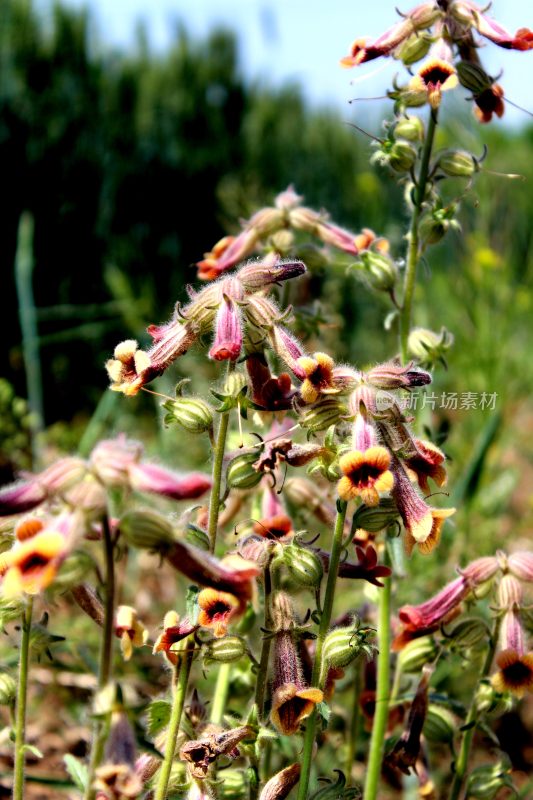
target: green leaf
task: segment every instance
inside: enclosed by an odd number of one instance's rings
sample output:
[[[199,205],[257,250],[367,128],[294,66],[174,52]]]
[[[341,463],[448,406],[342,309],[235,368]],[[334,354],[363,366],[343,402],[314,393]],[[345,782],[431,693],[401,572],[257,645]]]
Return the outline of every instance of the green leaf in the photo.
[[[65,754],[63,757],[65,768],[71,778],[77,789],[84,792],[87,786],[88,776],[88,770],[87,766],[71,754]]]
[[[28,753],[40,759],[43,758],[43,754],[36,746],[28,744],[24,744],[22,748],[23,753]]]
[[[171,704],[164,700],[156,700],[149,705],[147,709],[148,724],[147,729],[149,734],[154,736],[166,727],[169,723],[171,711]]]

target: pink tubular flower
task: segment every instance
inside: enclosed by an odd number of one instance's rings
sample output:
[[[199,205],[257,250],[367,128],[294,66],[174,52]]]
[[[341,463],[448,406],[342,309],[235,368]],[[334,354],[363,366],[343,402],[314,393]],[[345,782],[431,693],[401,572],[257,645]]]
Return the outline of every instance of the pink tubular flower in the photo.
[[[210,252],[204,254],[204,260],[198,262],[198,279],[209,281],[217,278],[225,271],[244,259],[253,253],[259,236],[255,230],[244,229],[238,236],[226,236],[217,243]]]
[[[533,553],[525,551],[520,551],[512,554],[508,557],[507,562],[510,572],[521,580],[528,582],[533,582]]]
[[[206,492],[211,487],[211,481],[209,477],[200,473],[191,473],[184,475],[179,475],[165,468],[155,464],[149,464],[135,463],[129,469],[130,487],[137,491],[153,493],[175,500],[196,499]]]
[[[484,9],[470,0],[455,0],[450,13],[463,21],[468,21],[480,34],[502,48],[523,51],[533,49],[533,32],[527,28],[520,28],[513,36],[497,22],[484,14]]]
[[[0,516],[8,516],[14,514],[23,513],[36,507],[50,497],[62,495],[82,480],[87,473],[87,466],[82,459],[74,457],[66,457],[59,460],[38,474],[29,476],[28,480],[12,484],[0,492]]]
[[[233,299],[225,295],[218,309],[215,326],[215,338],[209,353],[210,358],[218,361],[227,360],[235,361],[241,353],[243,338],[241,315],[237,305]]]
[[[272,329],[269,333],[270,344],[275,352],[285,363],[298,378],[305,378],[305,373],[298,365],[298,359],[304,356],[304,352],[298,341],[281,325],[274,325]]]
[[[253,596],[254,587],[253,580],[262,572],[255,563],[246,560],[237,555],[230,555],[221,560],[183,541],[175,541],[164,555],[172,566],[191,580],[202,586],[215,588],[219,590],[233,594],[243,603]]]
[[[518,610],[509,610],[503,616],[500,628],[499,644],[500,648],[496,658],[499,671],[492,676],[491,682],[496,691],[501,692],[509,691],[521,698],[526,690],[533,691],[533,653],[525,651],[524,634]]]
[[[412,631],[431,628],[443,622],[448,615],[453,612],[470,592],[471,587],[467,579],[462,575],[448,584],[437,594],[429,600],[417,606],[406,605],[401,608],[398,615],[400,620],[406,629]]]

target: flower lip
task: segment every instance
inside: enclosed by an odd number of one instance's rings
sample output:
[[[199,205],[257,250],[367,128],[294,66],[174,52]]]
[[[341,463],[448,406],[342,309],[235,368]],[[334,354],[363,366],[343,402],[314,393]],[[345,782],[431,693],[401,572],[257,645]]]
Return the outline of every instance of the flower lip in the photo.
[[[495,689],[500,692],[509,691],[519,697],[523,695],[526,690],[533,691],[533,653],[519,654],[516,650],[508,649],[500,652],[495,660],[500,669],[492,678],[492,683]]]
[[[339,465],[344,475],[338,483],[338,492],[341,498],[347,501],[360,496],[367,505],[378,505],[380,491],[387,491],[392,488],[394,481],[392,473],[388,468],[391,462],[390,453],[382,446],[373,446],[363,452],[356,450],[341,457]]]
[[[198,624],[203,627],[209,627],[213,629],[215,637],[222,637],[227,633],[228,625],[231,619],[242,610],[242,605],[237,597],[227,592],[222,592],[215,589],[208,588],[201,591],[198,596],[198,605],[200,609],[198,617]]]

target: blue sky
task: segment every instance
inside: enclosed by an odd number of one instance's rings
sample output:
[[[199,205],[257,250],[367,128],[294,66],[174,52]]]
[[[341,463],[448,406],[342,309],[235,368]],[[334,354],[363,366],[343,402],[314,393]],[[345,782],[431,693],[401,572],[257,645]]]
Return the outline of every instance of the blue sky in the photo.
[[[215,24],[223,24],[235,30],[239,37],[242,68],[246,75],[277,86],[288,80],[300,82],[306,96],[313,104],[328,104],[348,113],[348,101],[351,97],[380,95],[387,87],[399,66],[390,60],[372,62],[355,70],[346,70],[339,67],[338,60],[347,53],[352,40],[361,36],[376,36],[395,21],[395,5],[405,10],[411,8],[415,0],[398,3],[394,0],[147,0],[62,0],[71,6],[88,6],[91,10],[98,40],[107,45],[126,48],[134,43],[136,22],[141,18],[146,23],[152,48],[160,51],[171,41],[177,21],[183,22],[191,33],[203,38]],[[503,83],[506,96],[518,104],[533,110],[533,51],[526,53],[509,52],[489,44],[482,52],[483,63],[491,74],[497,74],[504,67]],[[529,0],[495,0],[490,12],[513,33],[518,27],[533,27],[533,3]],[[508,106],[504,120],[509,124],[526,122],[528,117]],[[50,0],[38,0],[37,5],[46,12],[50,7]],[[358,83],[350,85],[354,77]]]

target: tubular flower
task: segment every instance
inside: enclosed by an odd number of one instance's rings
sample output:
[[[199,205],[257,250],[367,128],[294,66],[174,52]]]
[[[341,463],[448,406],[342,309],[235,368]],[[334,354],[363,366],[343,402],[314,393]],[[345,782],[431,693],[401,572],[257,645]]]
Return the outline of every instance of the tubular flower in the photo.
[[[52,584],[63,561],[71,551],[76,521],[72,514],[65,514],[50,523],[33,536],[23,541],[17,540],[12,548],[0,556],[1,593],[6,597],[13,597],[24,593],[32,595],[36,595]]]
[[[12,484],[0,492],[0,516],[6,516],[25,512],[37,507],[48,499],[63,495],[83,480],[87,473],[87,465],[82,459],[75,457],[65,457],[52,464],[40,473],[27,476],[26,480]]]
[[[225,295],[217,313],[215,339],[209,353],[210,358],[218,361],[227,360],[234,361],[240,356],[243,340],[243,334],[241,316],[238,307],[233,299]]]
[[[133,647],[139,647],[145,644],[148,638],[148,632],[142,623],[138,619],[137,611],[132,606],[122,605],[117,608],[115,626],[115,634],[121,641],[121,650],[125,661],[130,660],[133,652]]]
[[[274,670],[273,693],[271,716],[272,722],[279,732],[285,735],[291,735],[296,734],[302,721],[312,714],[317,703],[323,701],[323,694],[321,690],[307,686],[303,678],[302,669],[292,633],[283,629],[276,634],[274,646]]]
[[[210,281],[218,278],[220,274],[246,258],[254,251],[258,238],[256,231],[244,229],[238,236],[228,236],[224,237],[215,245],[211,251],[204,254],[204,260],[197,262],[198,272],[198,279],[203,280]]]
[[[491,681],[494,688],[499,692],[509,691],[521,698],[526,691],[533,691],[533,652],[526,653],[524,646],[524,636],[518,610],[510,610],[505,613],[502,620],[500,631],[500,645],[501,649],[495,660],[500,670],[492,676]]]
[[[174,649],[174,645],[178,643],[195,631],[199,625],[192,625],[187,617],[180,621],[179,615],[174,611],[170,611],[165,614],[163,625],[163,631],[156,640],[153,649],[153,653],[163,652],[170,663],[177,664],[178,657]]]
[[[328,354],[317,352],[312,356],[300,356],[292,367],[294,374],[303,381],[300,387],[300,394],[304,402],[309,404],[314,403],[323,395],[336,394],[354,389],[359,376],[351,367],[335,366],[333,359]]]
[[[456,87],[458,84],[457,72],[451,63],[442,59],[434,58],[426,62],[412,79],[409,84],[409,90],[418,93],[426,93],[429,104],[434,109],[439,107],[441,100],[442,92]]]
[[[220,638],[226,635],[231,619],[242,612],[243,608],[239,598],[227,592],[223,592],[212,588],[202,589],[197,599],[200,610],[198,617],[198,624],[203,627],[212,628],[214,633],[215,637]]]
[[[533,49],[533,32],[527,28],[520,28],[514,35],[510,33],[497,22],[486,15],[483,8],[470,0],[457,0],[451,6],[450,13],[461,21],[471,25],[480,34],[502,48],[523,51]]]
[[[268,488],[264,491],[262,503],[262,512],[263,516],[261,520],[254,523],[253,529],[254,533],[264,538],[276,541],[285,542],[292,540],[294,533],[292,522],[281,503],[277,494],[272,489]]]
[[[394,478],[392,473],[389,469],[391,458],[389,452],[382,446],[373,446],[363,452],[355,450],[341,457],[339,464],[343,476],[338,483],[338,494],[343,500],[348,501],[360,496],[366,505],[373,506],[379,504],[379,492],[392,490]]]
[[[403,606],[399,611],[399,619],[406,629],[416,631],[429,629],[439,625],[458,607],[471,590],[471,586],[466,578],[462,575],[448,584],[437,594],[429,600],[417,606]]]
[[[444,453],[431,442],[413,439],[416,449],[416,454],[405,459],[405,464],[408,470],[414,473],[421,489],[427,494],[430,492],[428,478],[432,479],[438,487],[444,486],[447,481],[447,475],[443,463],[445,459]]]

